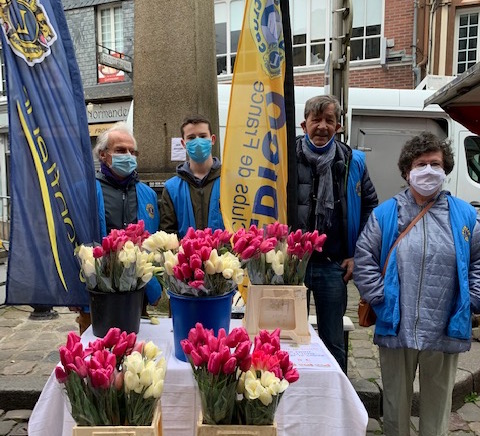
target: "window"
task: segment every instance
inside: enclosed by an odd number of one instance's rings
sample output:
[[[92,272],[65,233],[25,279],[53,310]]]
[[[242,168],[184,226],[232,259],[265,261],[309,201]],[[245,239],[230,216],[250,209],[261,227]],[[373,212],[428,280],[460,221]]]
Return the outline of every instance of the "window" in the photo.
[[[350,43],[351,51],[350,61],[359,61],[380,58],[380,43],[382,31],[383,4],[383,0],[353,0],[353,7],[354,11],[353,16],[352,35]]]
[[[289,0],[290,10],[293,57],[293,67],[307,67],[325,64],[331,49],[332,19],[332,2],[328,0]],[[384,0],[353,0],[353,28],[351,42],[351,61],[360,61],[380,58],[380,43],[382,32]],[[217,74],[232,74],[242,25],[245,4],[245,0],[216,0],[215,7],[216,42],[217,64]]]
[[[457,15],[457,24],[456,28],[457,32],[457,59],[456,64],[457,74],[461,74],[477,62],[477,56],[479,31],[479,10],[461,11],[463,12]]]
[[[98,51],[117,57],[121,57],[124,49],[123,30],[123,13],[121,5],[116,5],[99,8],[97,12],[98,38]],[[98,82],[100,83],[124,81],[124,73],[113,68],[98,63]]]
[[[123,51],[123,14],[121,5],[100,8],[97,15],[98,19],[98,35],[99,45],[103,46],[106,53],[110,50],[122,53]]]
[[[330,50],[330,46],[326,49],[325,45],[330,33],[329,31],[331,23],[330,14],[326,0],[296,0],[290,2],[291,26],[292,35],[293,63],[294,66],[306,66],[324,64]]]
[[[245,0],[227,0],[215,3],[215,24],[216,42],[217,64],[217,74],[232,74],[242,26],[245,4]]]
[[[464,144],[466,156],[467,166],[467,170],[470,178],[475,182],[480,183],[480,137],[476,136],[469,136],[465,138]]]

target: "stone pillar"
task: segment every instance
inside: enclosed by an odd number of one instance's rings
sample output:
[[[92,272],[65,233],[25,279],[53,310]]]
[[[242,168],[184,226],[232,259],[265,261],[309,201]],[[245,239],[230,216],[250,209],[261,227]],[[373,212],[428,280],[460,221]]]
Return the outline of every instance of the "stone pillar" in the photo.
[[[185,115],[196,113],[202,114],[211,120],[213,132],[219,136],[216,64],[215,47],[214,2],[202,0],[163,0],[159,1],[143,0],[135,0],[134,63],[133,74],[134,108],[133,126],[140,153],[139,160],[139,171],[142,181],[163,181],[171,176],[179,162],[171,162],[171,138],[180,136],[179,128]],[[216,157],[219,153],[218,143],[213,152]]]

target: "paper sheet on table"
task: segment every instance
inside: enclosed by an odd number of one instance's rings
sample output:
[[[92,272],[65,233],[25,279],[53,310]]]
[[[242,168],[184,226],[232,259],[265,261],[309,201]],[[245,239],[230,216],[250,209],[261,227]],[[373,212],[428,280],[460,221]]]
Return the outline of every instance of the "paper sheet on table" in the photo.
[[[282,343],[282,349],[288,352],[291,360],[295,365],[297,369],[330,369],[335,366],[332,356],[323,349],[319,343],[315,343],[313,342],[307,346],[304,346],[293,343]]]

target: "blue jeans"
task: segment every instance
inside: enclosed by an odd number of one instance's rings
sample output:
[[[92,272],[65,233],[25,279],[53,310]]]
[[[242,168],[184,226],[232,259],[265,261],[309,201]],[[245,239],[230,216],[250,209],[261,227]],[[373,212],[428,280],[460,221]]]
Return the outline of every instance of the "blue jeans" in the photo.
[[[310,301],[310,290],[313,294],[316,309],[317,323],[317,328],[319,336],[337,361],[345,374],[347,366],[344,343],[343,318],[346,310],[347,300],[347,288],[343,278],[347,271],[336,262],[332,262],[325,260],[314,263],[310,262],[307,268],[305,280],[305,285],[308,287],[307,296],[308,305]]]

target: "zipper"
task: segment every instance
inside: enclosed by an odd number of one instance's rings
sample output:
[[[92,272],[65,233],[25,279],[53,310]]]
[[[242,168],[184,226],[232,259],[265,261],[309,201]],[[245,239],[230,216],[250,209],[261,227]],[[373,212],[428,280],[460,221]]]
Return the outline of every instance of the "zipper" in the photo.
[[[123,226],[124,230],[127,226],[126,219],[126,195],[125,190],[122,194],[123,208],[123,214],[122,216]]]
[[[203,186],[201,189],[200,187],[201,203],[201,214],[200,216],[202,228],[204,229],[207,227],[208,221],[208,217],[207,219],[207,223],[204,222],[204,191]],[[195,227],[197,227],[196,225]]]
[[[422,217],[423,233],[423,249],[421,265],[419,282],[417,295],[416,314],[415,322],[414,327],[414,337],[416,348],[419,349],[418,343],[417,332],[417,326],[419,321],[419,317],[420,299],[424,273],[425,258],[426,250],[427,239],[426,234],[426,224],[425,217],[426,216]]]

